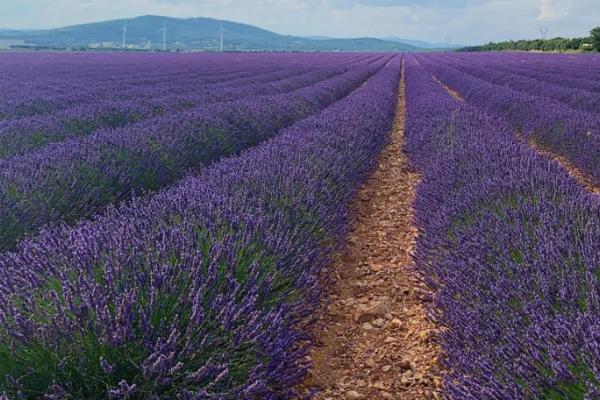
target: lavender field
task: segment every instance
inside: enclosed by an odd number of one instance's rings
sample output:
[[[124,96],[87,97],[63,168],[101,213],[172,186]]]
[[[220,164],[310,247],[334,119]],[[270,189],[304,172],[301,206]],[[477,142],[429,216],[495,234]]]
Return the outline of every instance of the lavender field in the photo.
[[[407,379],[399,360],[385,370],[391,386],[375,385],[381,374],[340,398],[416,399],[428,393],[450,400],[518,399],[581,400],[600,399],[600,87],[600,58],[596,55],[557,55],[510,53],[447,53],[405,54],[365,53],[232,54],[0,53],[0,399],[286,399],[319,397],[319,388],[300,388],[313,365],[310,351],[316,347],[313,332],[329,281],[336,278],[329,267],[353,230],[356,196],[379,164],[378,157],[391,144],[393,131],[402,130],[402,152],[409,162],[401,171],[419,174],[411,217],[417,235],[411,260],[432,293],[425,306],[440,332],[431,340],[440,346],[441,384]],[[389,308],[366,334],[411,338],[410,333],[391,330],[410,324]],[[408,363],[416,376],[422,366]]]
[[[447,364],[452,370],[446,378],[445,390],[451,399],[600,399],[600,353],[598,331],[600,320],[600,197],[590,192],[568,173],[567,168],[546,155],[539,154],[525,139],[531,137],[551,153],[563,155],[575,166],[598,181],[599,108],[590,107],[599,95],[593,88],[599,57],[508,54],[444,55],[431,54],[407,58],[407,151],[424,177],[417,193],[416,222],[423,232],[418,243],[417,264],[426,271],[430,284],[435,291],[439,317],[447,329],[442,336]],[[432,76],[460,95],[464,101],[454,98]]]

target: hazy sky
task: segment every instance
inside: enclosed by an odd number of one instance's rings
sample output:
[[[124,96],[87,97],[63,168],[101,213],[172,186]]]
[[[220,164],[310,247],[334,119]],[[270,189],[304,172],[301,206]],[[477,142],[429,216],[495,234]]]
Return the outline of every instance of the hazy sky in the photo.
[[[0,0],[0,28],[47,28],[108,19],[125,18],[146,14],[166,15],[176,17],[205,16],[253,24],[279,33],[297,35],[324,35],[342,37],[364,36],[381,37],[392,36],[442,42],[450,36],[453,43],[470,44],[496,40],[540,37],[540,26],[549,26],[549,36],[584,36],[595,25],[600,25],[600,0]]]

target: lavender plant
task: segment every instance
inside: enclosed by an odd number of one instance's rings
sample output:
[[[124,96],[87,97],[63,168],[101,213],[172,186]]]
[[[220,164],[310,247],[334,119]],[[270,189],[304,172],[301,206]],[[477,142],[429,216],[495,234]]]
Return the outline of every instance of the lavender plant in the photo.
[[[227,158],[167,189],[133,200],[130,205],[117,207],[73,227],[54,226],[22,242],[18,251],[0,255],[0,376],[0,391],[11,397],[147,399],[281,399],[293,397],[290,387],[301,380],[307,368],[301,327],[317,303],[319,291],[316,275],[347,228],[347,204],[387,139],[395,109],[400,67],[400,57],[395,57],[378,72],[344,98],[283,130],[278,136],[235,157]]]
[[[556,76],[550,81],[541,79],[532,75],[531,72],[537,72],[538,65],[533,70],[529,64],[527,69],[505,67],[503,61],[504,54],[500,54],[490,59],[475,55],[467,58],[453,56],[447,57],[440,57],[440,61],[447,62],[450,67],[459,71],[499,86],[503,86],[519,92],[525,93],[561,102],[576,110],[588,111],[594,113],[600,112],[600,94],[590,92],[590,88],[594,83],[585,80],[586,88],[573,88],[563,85],[561,77]],[[561,63],[556,62],[550,64],[560,68]],[[530,75],[525,75],[524,71],[529,71]]]
[[[441,63],[436,62],[426,57],[419,57],[420,62],[446,84],[458,91],[468,103],[484,108],[488,112],[502,117],[510,123],[516,133],[520,133],[529,138],[534,138],[539,145],[567,158],[576,166],[591,177],[595,182],[600,183],[600,113],[576,110],[559,101],[554,101],[546,97],[528,95],[505,87],[492,84],[460,72]]]
[[[299,54],[294,55],[272,54],[234,54],[221,56],[213,54],[100,54],[5,53],[0,61],[0,70],[5,79],[0,84],[0,120],[43,114],[50,114],[76,105],[101,101],[135,100],[143,96],[159,96],[166,93],[192,93],[200,87],[225,84],[229,81],[253,77],[258,81],[279,67],[283,69],[302,67],[325,67],[339,63],[350,66],[367,61],[364,55],[321,55]]]
[[[224,85],[211,85],[197,86],[190,81],[187,91],[172,87],[168,88],[170,94],[152,96],[154,85],[143,86],[134,100],[88,102],[51,114],[43,114],[0,122],[0,159],[27,153],[51,143],[55,143],[70,138],[88,135],[100,129],[112,129],[132,124],[139,121],[196,108],[205,107],[211,104],[262,95],[272,95],[297,89],[302,85],[311,85],[344,72],[343,67],[331,67],[311,71],[306,67],[269,71],[266,80],[255,77],[231,80]]]
[[[0,249],[10,249],[23,235],[33,233],[44,225],[63,221],[70,223],[89,216],[110,204],[131,198],[135,192],[157,190],[178,180],[191,169],[199,169],[224,156],[236,153],[278,133],[283,128],[319,110],[346,95],[381,68],[386,59],[377,57],[375,64],[362,63],[341,74],[305,87],[302,78],[290,86],[283,84],[287,91],[295,86],[299,88],[281,94],[260,96],[220,103],[179,113],[165,115],[158,120],[150,120],[116,130],[102,130],[90,136],[69,139],[62,142],[22,156],[0,161]]]
[[[517,140],[511,127],[501,119],[485,114],[484,108],[463,104],[451,97],[423,67],[420,56],[407,61],[407,150],[414,165],[421,171],[423,179],[415,198],[416,222],[422,233],[418,240],[416,259],[436,293],[437,317],[446,328],[442,337],[449,372],[444,383],[449,398],[460,400],[499,399],[562,399],[566,400],[595,399],[600,396],[600,354],[598,343],[600,278],[598,272],[600,249],[600,200],[586,192],[560,167]]]

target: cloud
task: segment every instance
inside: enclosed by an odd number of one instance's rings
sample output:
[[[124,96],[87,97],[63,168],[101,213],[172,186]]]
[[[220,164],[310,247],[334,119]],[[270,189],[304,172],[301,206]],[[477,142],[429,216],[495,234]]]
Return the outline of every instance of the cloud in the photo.
[[[541,21],[552,21],[560,19],[568,16],[571,6],[571,2],[568,0],[540,0],[540,12],[537,19]]]
[[[328,3],[340,7],[348,8],[356,5],[371,7],[397,7],[402,6],[425,7],[436,7],[440,8],[461,7],[465,7],[472,3],[483,2],[487,0],[333,0]]]

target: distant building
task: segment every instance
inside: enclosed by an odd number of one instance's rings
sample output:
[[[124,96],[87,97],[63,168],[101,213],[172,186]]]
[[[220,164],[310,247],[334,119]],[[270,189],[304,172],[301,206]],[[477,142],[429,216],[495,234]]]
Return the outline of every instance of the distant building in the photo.
[[[581,49],[583,50],[590,51],[594,49],[594,46],[592,44],[588,43],[584,43],[581,45]]]
[[[110,41],[105,41],[103,42],[96,42],[90,43],[89,42],[88,47],[94,49],[109,49],[117,47],[121,47],[121,45],[119,44],[115,44],[114,42]]]

